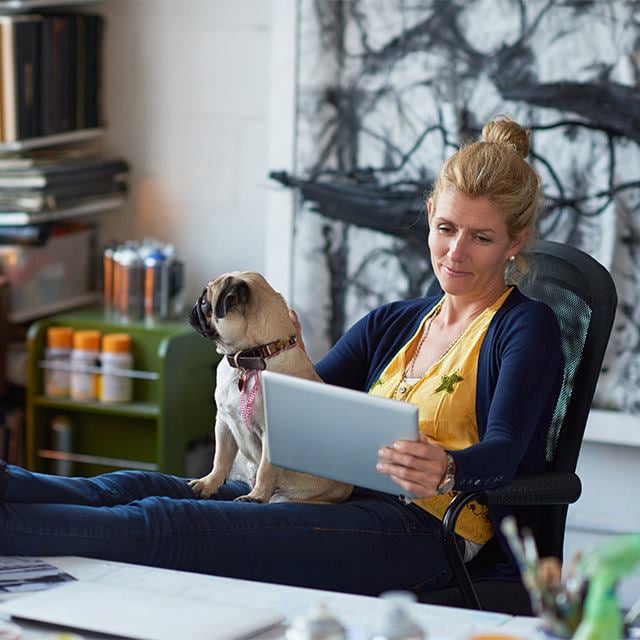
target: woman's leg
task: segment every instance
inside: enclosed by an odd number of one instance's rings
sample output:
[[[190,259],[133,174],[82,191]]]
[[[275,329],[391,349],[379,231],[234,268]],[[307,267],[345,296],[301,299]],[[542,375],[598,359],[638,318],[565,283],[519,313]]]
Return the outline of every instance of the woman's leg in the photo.
[[[31,472],[20,467],[7,464],[4,482],[4,493],[0,499],[5,502],[18,503],[44,503],[73,504],[89,506],[110,506],[127,503],[142,498],[161,495],[176,498],[190,498],[194,495],[186,480],[175,476],[143,471],[118,471],[97,476],[92,478],[76,477],[72,478]]]
[[[415,505],[403,505],[394,497],[357,490],[351,499],[338,505],[323,505],[280,503],[266,505],[238,502],[150,497],[124,505],[97,507],[69,504],[20,504],[4,502],[0,504],[0,555],[78,555],[249,579],[375,595],[390,589],[424,590],[441,586],[448,578],[447,565],[440,537],[438,521]]]

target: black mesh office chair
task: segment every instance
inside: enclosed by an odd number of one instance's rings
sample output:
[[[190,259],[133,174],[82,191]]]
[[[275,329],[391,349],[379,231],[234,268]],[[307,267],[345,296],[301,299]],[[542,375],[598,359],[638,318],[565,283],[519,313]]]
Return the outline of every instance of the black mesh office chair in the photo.
[[[589,255],[574,247],[550,241],[539,241],[526,253],[531,270],[519,287],[529,297],[543,301],[554,310],[560,322],[565,366],[564,380],[555,412],[548,430],[545,473],[526,477],[518,477],[507,486],[483,492],[458,494],[451,503],[443,519],[442,532],[454,579],[449,588],[419,596],[422,602],[497,611],[514,614],[531,615],[530,601],[522,583],[487,578],[488,568],[505,559],[494,537],[467,566],[463,561],[453,535],[457,518],[465,504],[474,499],[489,505],[526,506],[539,510],[539,525],[533,531],[541,557],[554,556],[562,560],[566,518],[568,506],[579,498],[581,491],[580,481],[575,471],[586,422],[613,323],[617,301],[615,286],[609,272]],[[434,295],[440,291],[436,280],[427,294]]]

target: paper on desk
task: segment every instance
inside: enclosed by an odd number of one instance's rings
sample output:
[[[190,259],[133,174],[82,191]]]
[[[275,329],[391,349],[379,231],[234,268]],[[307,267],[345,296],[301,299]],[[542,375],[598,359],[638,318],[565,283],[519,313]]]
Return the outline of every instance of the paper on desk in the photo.
[[[6,556],[0,556],[0,599],[6,598],[8,594],[12,594],[43,590],[75,579],[70,576],[55,566],[37,558]]]
[[[210,640],[232,640],[256,633],[275,625],[284,619],[280,614],[236,606],[222,605],[161,594],[155,594],[137,590],[80,581],[68,584],[52,590],[34,594],[15,600],[0,604],[0,612],[5,612],[20,618],[83,630],[105,633],[142,640]]]

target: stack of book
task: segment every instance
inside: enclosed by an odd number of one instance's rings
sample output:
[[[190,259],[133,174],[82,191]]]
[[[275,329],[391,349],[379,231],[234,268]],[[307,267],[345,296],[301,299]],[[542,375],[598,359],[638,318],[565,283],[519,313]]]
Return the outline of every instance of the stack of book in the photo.
[[[100,100],[100,56],[103,24],[101,16],[86,14],[60,15],[37,15],[26,14],[0,16],[0,143],[9,143],[21,140],[79,130],[101,127]]]
[[[74,147],[57,149],[44,149],[18,154],[0,155],[0,243],[16,242],[20,244],[37,244],[43,240],[43,228],[37,225],[113,210],[123,205],[128,187],[127,181],[129,168],[128,163],[120,158],[107,158],[86,148]]]

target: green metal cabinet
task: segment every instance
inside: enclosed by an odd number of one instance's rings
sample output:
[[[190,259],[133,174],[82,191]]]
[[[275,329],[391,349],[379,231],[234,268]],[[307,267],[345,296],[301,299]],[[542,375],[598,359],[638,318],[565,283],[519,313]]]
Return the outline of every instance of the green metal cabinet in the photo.
[[[146,469],[185,475],[185,458],[191,444],[209,436],[213,430],[215,411],[213,397],[216,367],[220,357],[212,343],[199,336],[187,323],[166,322],[148,326],[143,322],[135,323],[106,319],[102,311],[91,310],[58,315],[37,321],[30,328],[28,335],[28,373],[26,431],[26,464],[31,470],[56,472],[55,460],[61,457],[73,463],[73,474],[90,476],[107,471],[124,468]],[[143,372],[147,379],[133,378],[133,401],[125,404],[103,404],[97,401],[78,402],[67,399],[52,399],[44,395],[44,370],[42,366],[46,344],[46,328],[52,325],[70,326],[76,329],[96,329],[104,333],[125,332],[131,335],[135,370]],[[71,445],[69,451],[62,453],[56,450],[52,438],[51,423],[62,414],[70,425]]]

